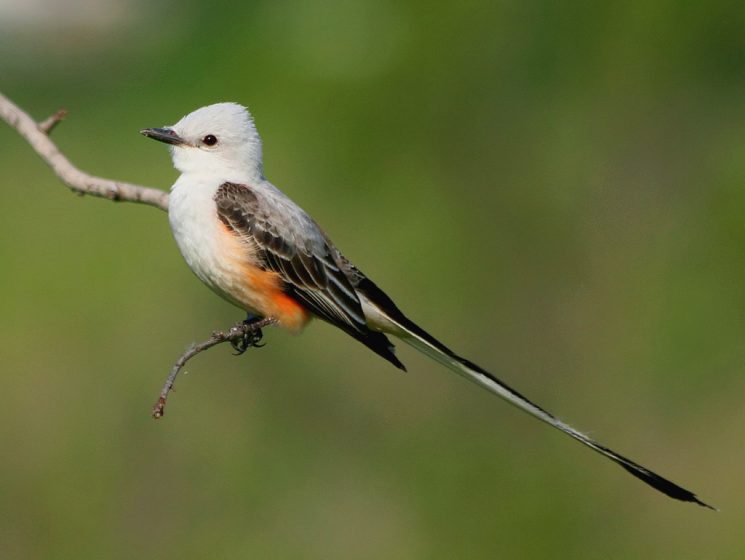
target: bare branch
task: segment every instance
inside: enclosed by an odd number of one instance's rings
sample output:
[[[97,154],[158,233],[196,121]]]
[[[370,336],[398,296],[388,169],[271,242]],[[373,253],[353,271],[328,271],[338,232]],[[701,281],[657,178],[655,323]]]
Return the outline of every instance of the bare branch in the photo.
[[[64,116],[63,112],[59,111],[39,124],[0,92],[0,117],[20,134],[52,169],[62,182],[75,192],[83,195],[87,194],[116,201],[125,201],[141,203],[159,208],[165,212],[168,208],[168,193],[161,190],[93,176],[79,170],[65,157],[56,145],[47,135]]]
[[[158,399],[152,410],[152,415],[156,420],[163,416],[168,395],[173,388],[176,378],[187,362],[196,355],[214,346],[227,342],[243,341],[246,336],[255,335],[264,327],[275,324],[277,320],[270,317],[249,323],[242,322],[235,325],[226,331],[219,331],[213,332],[211,337],[205,341],[191,346],[175,363],[168,376]]]

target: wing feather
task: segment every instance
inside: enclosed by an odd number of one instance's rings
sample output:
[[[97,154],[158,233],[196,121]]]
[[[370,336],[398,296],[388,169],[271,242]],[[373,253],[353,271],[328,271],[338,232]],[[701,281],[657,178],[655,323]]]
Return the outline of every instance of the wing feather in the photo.
[[[257,250],[264,268],[277,273],[283,281],[285,291],[317,316],[338,327],[399,368],[406,369],[394,353],[394,346],[384,334],[370,329],[367,325],[361,302],[355,288],[358,282],[355,274],[360,274],[339,252],[330,242],[320,228],[309,216],[270,185],[258,192],[249,186],[227,182],[219,187],[214,198],[218,216],[223,224]]]
[[[315,313],[334,324],[340,322],[356,330],[366,330],[366,323],[359,298],[346,276],[334,259],[334,252],[319,227],[299,208],[283,208],[283,215],[274,215],[249,186],[225,182],[218,190],[215,199],[219,219],[240,237],[253,241],[259,250],[264,264],[267,269],[278,273],[291,290]]]

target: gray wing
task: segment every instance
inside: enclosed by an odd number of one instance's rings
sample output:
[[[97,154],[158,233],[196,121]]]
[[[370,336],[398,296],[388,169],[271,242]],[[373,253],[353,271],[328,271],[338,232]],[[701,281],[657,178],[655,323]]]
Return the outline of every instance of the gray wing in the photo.
[[[365,321],[359,299],[346,276],[335,262],[332,251],[323,234],[313,220],[293,204],[271,200],[271,207],[248,186],[225,182],[217,191],[215,198],[219,219],[240,237],[250,239],[258,247],[265,269],[277,272],[290,287],[294,294],[319,315],[332,322],[343,322],[355,328],[364,327]]]
[[[279,194],[258,192],[246,185],[225,183],[218,188],[214,198],[219,219],[235,234],[255,245],[265,269],[278,273],[284,282],[284,290],[316,315],[330,323],[341,328],[399,367],[404,368],[392,353],[393,346],[383,334],[372,331],[367,327],[360,300],[346,272],[348,261],[340,259],[340,254],[313,220],[295,204]]]

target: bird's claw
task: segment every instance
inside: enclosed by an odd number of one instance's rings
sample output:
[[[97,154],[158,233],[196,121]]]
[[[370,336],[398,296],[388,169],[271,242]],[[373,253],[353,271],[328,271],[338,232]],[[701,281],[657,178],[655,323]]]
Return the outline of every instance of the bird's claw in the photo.
[[[235,352],[235,355],[241,355],[247,351],[251,347],[259,348],[264,346],[265,344],[260,342],[263,338],[263,333],[261,329],[248,330],[243,329],[242,335],[232,339],[230,341],[231,346]],[[250,326],[256,319],[250,318],[243,322],[246,327]]]

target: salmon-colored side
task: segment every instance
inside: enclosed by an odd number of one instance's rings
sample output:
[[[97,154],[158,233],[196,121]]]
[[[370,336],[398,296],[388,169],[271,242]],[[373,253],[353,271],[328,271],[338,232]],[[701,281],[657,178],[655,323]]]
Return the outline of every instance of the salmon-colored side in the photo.
[[[252,241],[240,239],[231,228],[224,227],[223,261],[226,265],[226,276],[223,288],[229,295],[247,311],[253,312],[265,317],[275,317],[280,325],[294,331],[300,330],[311,318],[310,313],[295,300],[282,291],[282,280],[277,273],[260,269],[255,246]]]
[[[255,295],[259,295],[262,302],[262,308],[256,309],[262,316],[276,318],[282,326],[295,331],[299,330],[310,320],[310,314],[295,300],[281,290],[281,280],[277,273],[264,271],[257,267],[249,264],[244,264],[243,268],[247,286]]]

